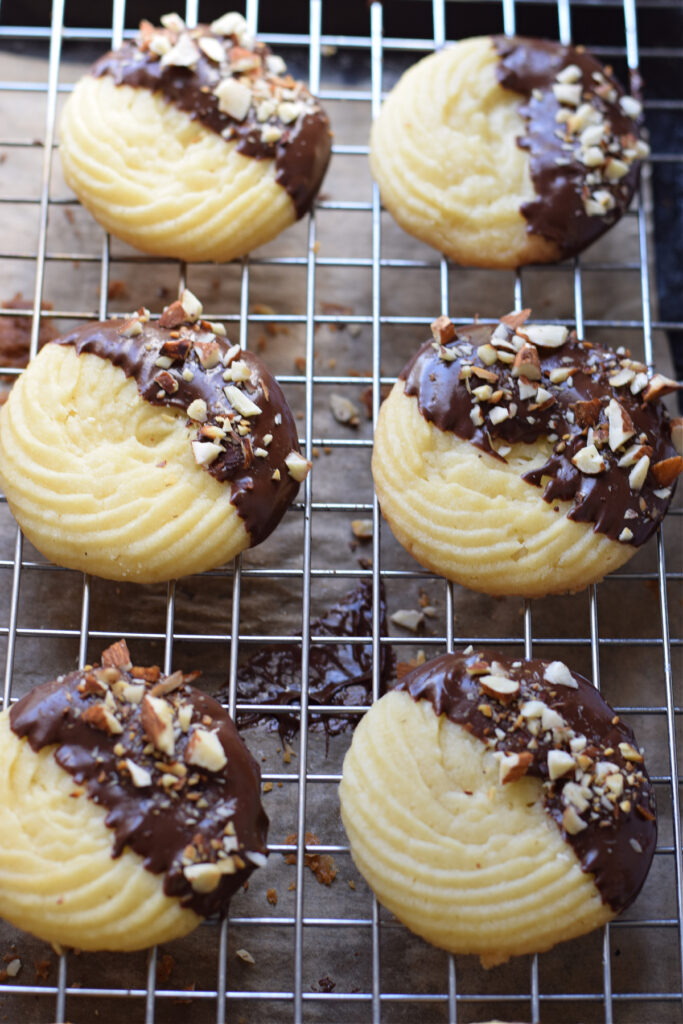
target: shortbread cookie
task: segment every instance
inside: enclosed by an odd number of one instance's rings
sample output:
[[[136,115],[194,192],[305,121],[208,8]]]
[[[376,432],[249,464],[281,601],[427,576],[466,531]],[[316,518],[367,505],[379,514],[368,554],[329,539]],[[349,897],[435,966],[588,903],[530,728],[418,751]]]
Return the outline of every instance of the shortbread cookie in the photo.
[[[552,262],[577,254],[614,224],[628,206],[638,180],[639,163],[650,151],[640,134],[641,104],[625,94],[610,72],[583,49],[540,40],[494,36],[467,39],[421,60],[406,72],[389,95],[371,132],[371,168],[380,188],[382,201],[402,228],[464,265],[507,268],[534,262]]]
[[[449,952],[478,954],[486,967],[514,956],[541,951],[600,926],[631,904],[644,883],[657,841],[653,791],[632,733],[587,681],[560,662],[522,661],[473,653],[471,648],[462,654],[441,656],[416,669],[372,707],[358,726],[344,764],[340,792],[342,816],[354,862],[383,905],[416,933]]]
[[[162,17],[163,29],[142,21],[138,38],[101,58],[75,88],[66,105],[60,123],[60,149],[65,179],[85,206],[105,229],[144,252],[192,261],[205,260],[226,261],[242,255],[268,241],[309,210],[324,176],[332,147],[328,117],[304,85],[287,75],[284,61],[250,36],[243,16],[231,12],[209,25],[189,30],[177,14]]]
[[[625,563],[656,529],[670,504],[676,478],[683,467],[682,419],[670,421],[659,398],[678,386],[658,373],[649,379],[644,365],[631,358],[625,349],[614,352],[580,340],[563,326],[525,324],[529,310],[504,317],[498,325],[473,324],[457,328],[444,316],[432,325],[434,340],[426,342],[406,367],[380,410],[371,469],[382,511],[399,542],[424,566],[469,588],[498,595],[511,594],[534,597],[580,589]]]
[[[260,802],[260,771],[222,705],[193,687],[180,671],[165,677],[158,669],[133,667],[125,642],[121,641],[102,653],[102,667],[89,666],[36,687],[0,717],[0,914],[14,924],[54,944],[88,950],[134,950],[188,934],[204,917],[227,914],[230,900],[256,867],[265,863],[268,820]]]
[[[143,582],[166,580],[218,566],[269,535],[286,511],[310,466],[300,453],[295,423],[280,387],[260,360],[227,340],[223,326],[201,319],[202,306],[188,290],[153,323],[146,309],[128,319],[85,325],[44,347],[18,380],[0,414],[0,483],[16,518],[29,540],[54,563],[107,578]]]

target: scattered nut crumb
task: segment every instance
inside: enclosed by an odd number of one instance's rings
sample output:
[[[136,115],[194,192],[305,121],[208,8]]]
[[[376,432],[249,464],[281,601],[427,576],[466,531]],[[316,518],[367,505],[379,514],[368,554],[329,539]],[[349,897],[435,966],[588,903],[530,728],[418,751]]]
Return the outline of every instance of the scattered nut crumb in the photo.
[[[328,886],[332,884],[338,872],[332,855],[307,852],[304,855],[304,862],[311,870],[319,883]],[[307,831],[305,835],[305,846],[311,846],[319,845],[320,841],[315,834]],[[296,852],[285,855],[285,863],[295,865],[297,858]],[[297,833],[292,833],[286,837],[285,842],[290,845],[297,845]]]
[[[156,978],[158,983],[163,985],[169,981],[171,977],[176,964],[176,960],[172,955],[165,953],[160,958],[157,963],[156,974]]]
[[[353,535],[360,540],[367,540],[372,538],[373,534],[373,523],[372,519],[355,519],[351,521],[351,527]]]
[[[274,906],[277,905],[278,899],[277,890],[274,888],[268,888],[266,895],[268,903]]]
[[[335,420],[339,423],[354,427],[358,426],[360,421],[357,408],[349,399],[344,396],[334,393],[330,394],[330,407]]]
[[[268,793],[272,791],[273,789],[273,783],[270,781],[268,781],[263,784],[263,793]]]
[[[420,611],[413,609],[400,609],[390,616],[391,622],[400,627],[411,631],[416,632],[424,622],[424,614]]]
[[[110,300],[114,300],[128,297],[128,289],[126,283],[122,280],[116,279],[109,282],[107,293]]]
[[[252,965],[256,962],[253,956],[249,952],[247,949],[242,948],[235,951],[235,955],[239,958],[244,962]]]

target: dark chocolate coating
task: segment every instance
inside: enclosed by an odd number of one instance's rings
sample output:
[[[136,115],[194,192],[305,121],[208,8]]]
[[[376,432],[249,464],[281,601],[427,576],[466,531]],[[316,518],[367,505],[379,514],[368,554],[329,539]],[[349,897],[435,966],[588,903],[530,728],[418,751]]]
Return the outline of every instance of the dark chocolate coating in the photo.
[[[206,402],[208,414],[207,425],[215,424],[218,416],[225,425],[234,419],[235,413],[223,390],[225,365],[221,362],[209,369],[204,368],[193,345],[201,336],[216,344],[222,356],[231,347],[225,338],[213,335],[199,325],[183,325],[175,332],[147,321],[137,336],[125,337],[126,322],[114,320],[87,324],[56,340],[55,344],[72,345],[78,354],[91,353],[121,368],[126,376],[134,379],[141,397],[152,405],[186,410],[195,399]],[[284,461],[291,451],[299,451],[295,422],[280,387],[262,362],[250,352],[241,351],[236,358],[246,361],[252,374],[245,392],[262,410],[259,415],[248,418],[250,433],[243,437],[228,425],[224,452],[205,468],[220,482],[230,482],[231,501],[244,521],[253,545],[265,539],[277,525],[296,495],[299,484],[290,475]],[[180,354],[166,371],[155,362],[177,342],[184,343],[187,355]],[[183,371],[189,368],[195,376],[189,381],[184,380]],[[254,456],[255,449],[267,450],[267,457]],[[280,480],[272,480],[275,469],[280,471]],[[272,440],[267,446],[263,438],[272,434]]]
[[[213,90],[223,77],[218,65],[201,51],[195,68],[164,65],[157,55],[128,40],[118,50],[108,53],[97,61],[91,70],[93,77],[110,75],[118,86],[123,84],[161,94],[165,99],[211,130],[229,140],[236,139],[238,152],[259,160],[275,159],[276,181],[290,194],[299,219],[310,209],[326,171],[331,152],[331,133],[328,117],[306,89],[302,93],[310,103],[291,124],[285,124],[274,115],[264,122],[257,121],[253,104],[244,120],[240,121],[220,110]],[[187,31],[194,41],[207,36],[224,46],[227,62],[235,43],[233,38],[213,34],[208,25],[201,25],[196,29]],[[260,62],[259,77],[270,84],[285,81],[267,72],[263,63],[271,51],[263,43],[256,43],[253,51]],[[263,142],[260,131],[267,123],[282,128],[282,137],[275,142]],[[169,36],[167,30],[159,29],[158,33]]]
[[[615,202],[614,208],[600,216],[588,216],[581,198],[588,192],[595,169],[584,165],[578,158],[578,149],[572,145],[565,149],[564,125],[557,122],[556,116],[561,107],[552,89],[556,74],[569,65],[580,67],[584,100],[600,112],[614,137],[617,157],[624,148],[620,140],[632,140],[639,136],[639,122],[625,115],[617,102],[625,92],[609,71],[581,47],[567,46],[555,42],[517,37],[495,36],[492,41],[500,59],[496,72],[499,84],[526,97],[518,112],[526,120],[526,133],[517,139],[519,147],[529,151],[531,178],[538,198],[522,205],[521,212],[528,221],[527,231],[547,238],[556,243],[563,257],[576,255],[608,230],[626,210],[638,183],[639,160],[632,162],[626,175],[615,183],[600,182],[599,187],[610,192]],[[597,88],[605,94],[608,90],[591,76],[600,73],[617,94],[616,102],[598,93]]]
[[[104,685],[109,708],[123,727],[122,732],[111,734],[82,717],[104,703],[102,694],[88,691],[101,672],[86,668],[37,686],[10,709],[10,725],[16,736],[26,737],[34,751],[56,743],[54,754],[57,763],[85,787],[88,797],[108,810],[106,825],[113,830],[112,857],[118,857],[127,846],[142,857],[147,871],[164,875],[164,891],[201,916],[226,915],[231,897],[243,884],[254,869],[247,853],[266,854],[268,819],[260,802],[260,772],[226,711],[215,700],[185,683],[164,698],[173,708],[176,725],[175,753],[172,757],[151,746],[143,725],[141,706],[117,698],[108,683]],[[189,863],[215,863],[229,824],[233,825],[239,862],[233,874],[223,874],[216,888],[207,894],[195,891],[182,871]],[[210,771],[184,761],[190,736],[196,726],[216,732],[228,761],[220,771]],[[152,785],[136,788],[125,765],[126,757],[151,774]],[[192,709],[190,730],[183,732],[177,727],[177,707],[190,704]],[[188,771],[171,786],[163,785],[162,776],[174,764],[185,765]],[[141,684],[140,670],[131,669],[125,652],[128,668],[118,667],[122,682]],[[158,683],[167,678],[153,669],[150,676]],[[195,861],[186,858],[190,845],[195,849]],[[149,679],[144,688],[152,690],[154,683]]]
[[[629,413],[638,434],[646,435],[645,445],[651,447],[650,465],[675,456],[669,419],[662,402],[644,402],[641,394],[632,395],[629,386],[612,387],[607,379],[621,368],[618,354],[577,339],[573,332],[559,349],[538,348],[541,370],[540,384],[553,398],[538,409],[533,398],[519,399],[518,379],[512,375],[512,366],[499,361],[485,367],[476,349],[490,341],[496,325],[473,324],[456,328],[456,337],[444,347],[459,353],[451,362],[439,358],[438,345],[428,340],[401,372],[407,395],[416,396],[422,415],[441,430],[450,431],[500,459],[491,443],[493,439],[512,444],[519,442],[531,444],[551,434],[556,438],[550,458],[539,468],[524,474],[522,479],[538,487],[546,480],[543,497],[549,504],[558,499],[573,502],[567,518],[594,524],[594,530],[616,540],[625,527],[634,534],[629,543],[640,546],[651,536],[667,510],[672,497],[658,497],[654,492],[661,489],[650,470],[641,491],[633,491],[629,484],[630,467],[617,466],[624,449],[613,452],[606,443],[599,450],[608,467],[596,475],[583,474],[570,460],[586,443],[585,402],[596,402],[595,425],[606,424],[605,410],[612,397]],[[504,391],[499,406],[517,405],[516,413],[496,425],[489,420],[492,403],[480,402],[484,423],[476,427],[469,415],[476,402],[467,387],[485,384],[485,378],[459,379],[463,364],[494,372],[497,378],[490,387]],[[568,380],[554,385],[549,379],[551,371],[569,366],[577,367]]]
[[[372,584],[362,580],[357,588],[345,595],[322,616],[311,622],[310,632],[314,636],[339,637],[338,642],[310,646],[307,684],[309,705],[308,729],[323,729],[328,737],[355,726],[358,720],[355,716],[316,713],[315,705],[370,705],[372,689],[372,644],[354,644],[344,641],[348,637],[372,637]],[[299,704],[301,699],[301,643],[290,642],[265,646],[240,664],[237,671],[237,701],[253,703],[254,708],[236,715],[240,729],[264,722],[277,729],[283,740],[291,740],[301,728],[300,712],[276,714],[259,711],[258,704],[282,705]],[[383,693],[393,675],[394,659],[390,649],[384,644],[380,649],[380,684]],[[380,592],[380,633],[386,635],[386,605],[383,588]],[[228,687],[216,695],[228,701]]]
[[[637,751],[633,734],[586,679],[572,672],[577,689],[550,683],[543,678],[548,662],[538,660],[522,661],[479,653],[443,655],[424,664],[405,677],[396,689],[409,693],[414,700],[430,700],[437,715],[444,715],[495,750],[506,754],[525,753],[533,756],[525,772],[542,780],[544,788],[544,806],[579,859],[583,871],[592,873],[603,901],[618,914],[632,903],[645,881],[655,849],[657,836],[653,789],[642,761],[627,761],[618,744],[627,743]],[[550,782],[547,761],[548,752],[554,748],[569,752],[568,742],[542,730],[535,738],[527,727],[528,720],[519,714],[522,704],[538,699],[562,716],[570,730],[587,738],[583,753],[594,762],[609,762],[617,766],[623,779],[623,793],[605,806],[596,791],[582,818],[587,827],[575,834],[568,834],[561,823],[565,806],[561,795],[567,782],[575,782],[575,770]],[[521,685],[518,694],[507,704],[486,693],[480,685],[481,676],[467,671],[482,661],[491,666],[494,662]],[[492,713],[490,718],[479,708],[487,707]],[[502,740],[494,733],[496,729],[504,731]]]

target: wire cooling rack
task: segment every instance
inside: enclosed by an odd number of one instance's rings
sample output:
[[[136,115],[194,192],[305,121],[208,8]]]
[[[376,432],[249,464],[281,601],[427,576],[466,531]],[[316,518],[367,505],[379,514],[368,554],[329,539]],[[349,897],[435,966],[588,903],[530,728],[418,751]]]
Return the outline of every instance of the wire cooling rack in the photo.
[[[231,713],[250,707],[237,701],[237,660],[246,648],[286,640],[300,642],[302,677],[306,679],[311,644],[332,641],[311,634],[314,600],[341,580],[367,579],[373,585],[373,698],[380,694],[380,645],[391,643],[402,659],[425,647],[428,655],[471,642],[519,648],[526,655],[556,652],[590,675],[645,739],[662,822],[652,881],[629,913],[594,936],[486,973],[413,939],[365,893],[338,892],[354,875],[341,828],[324,843],[303,840],[325,805],[335,819],[340,758],[319,756],[315,736],[302,727],[293,766],[264,771],[264,782],[288,791],[293,838],[271,843],[272,852],[296,858],[288,913],[258,911],[261,904],[236,902],[230,921],[205,926],[174,950],[179,970],[169,975],[165,952],[125,957],[60,955],[31,981],[30,955],[46,956],[18,932],[2,931],[0,941],[24,964],[17,978],[0,981],[0,1014],[9,1021],[373,1021],[481,1021],[494,1017],[535,1021],[681,1021],[683,881],[677,738],[681,738],[680,645],[680,502],[646,552],[624,570],[580,596],[543,602],[490,602],[435,579],[396,552],[367,481],[370,438],[316,417],[318,396],[331,387],[345,394],[370,385],[375,421],[382,384],[391,384],[404,358],[391,359],[395,337],[410,335],[409,352],[421,341],[433,316],[449,312],[458,323],[470,320],[463,295],[476,279],[401,236],[410,259],[394,243],[397,231],[382,211],[376,185],[337,197],[334,176],[294,241],[232,266],[235,301],[209,310],[246,344],[275,317],[252,303],[258,275],[299,274],[301,307],[275,316],[284,329],[300,333],[303,372],[278,374],[301,411],[305,456],[358,457],[365,481],[344,475],[319,495],[315,488],[320,459],[287,520],[297,522],[297,553],[292,564],[246,556],[231,567],[154,592],[162,616],[155,628],[141,629],[135,600],[145,587],[126,592],[130,605],[125,623],[102,621],[97,611],[119,590],[48,565],[23,540],[2,503],[6,529],[1,553],[5,706],[29,685],[65,667],[45,661],[46,650],[82,664],[122,634],[133,644],[163,647],[164,670],[208,651],[225,669]],[[3,26],[0,10],[0,43],[5,53],[24,45],[34,58],[27,73],[2,75],[1,101],[12,105],[37,97],[42,104],[40,137],[2,130],[0,150],[8,160],[37,153],[37,193],[22,193],[22,182],[0,195],[7,231],[0,240],[3,281],[32,281],[30,352],[37,350],[41,311],[51,277],[65,268],[96,281],[89,298],[53,303],[55,322],[103,318],[110,314],[113,276],[125,262],[143,282],[160,270],[182,286],[195,270],[120,251],[102,234],[95,251],[64,240],[54,227],[60,212],[81,209],[54,185],[57,108],[73,81],[66,48],[116,46],[127,33],[125,0],[115,0],[108,30],[74,26],[66,0],[54,0],[51,27]],[[547,34],[570,41],[576,21],[599,6],[613,15],[610,39],[574,38],[634,75],[641,64],[683,58],[681,43],[639,47],[638,24],[675,5],[665,0],[556,1],[415,4],[417,39],[384,33],[392,11],[373,1],[363,35],[326,34],[322,0],[311,1],[307,32],[270,33],[255,0],[247,0],[249,27],[279,51],[306,52],[311,90],[362,127],[362,135],[336,136],[334,161],[367,171],[367,125],[401,68],[445,42],[467,8],[485,8],[490,31],[527,31],[534,13],[557,19]],[[559,300],[543,309],[543,316],[635,350],[650,364],[661,331],[682,326],[655,319],[645,178],[636,206],[625,219],[626,245],[594,250],[574,262],[497,277],[491,272],[476,273],[498,300],[479,310],[486,319],[528,302],[541,278]],[[438,627],[419,637],[382,634],[380,586],[395,609],[423,586],[442,603]],[[374,531],[366,562],[336,560],[316,538],[335,516],[371,517]],[[290,627],[279,631],[249,628],[249,587],[295,586]],[[363,337],[366,372],[316,362],[316,333],[352,330]],[[347,271],[362,279],[369,306],[361,312],[320,306],[326,280]],[[192,629],[180,607],[188,593],[221,587],[226,622]],[[397,296],[407,275],[429,277],[434,303],[421,314],[403,309]],[[327,896],[305,870],[310,851],[331,855],[344,867]],[[353,222],[357,248],[335,250],[325,219]],[[590,308],[586,299],[614,283],[632,305]],[[273,972],[247,968],[233,955],[238,942],[262,953]],[[68,624],[58,624],[37,606],[67,593]],[[194,1],[184,11],[188,24],[217,17],[216,5]],[[682,98],[668,95],[645,106],[680,116]],[[27,224],[23,243],[9,248],[12,223]],[[310,703],[304,686],[298,714],[307,723]],[[354,75],[331,73],[345,58]],[[338,707],[315,707],[316,714],[339,714]],[[328,976],[315,983],[322,955]],[[682,158],[653,152],[652,162]],[[0,317],[22,312],[6,305]]]

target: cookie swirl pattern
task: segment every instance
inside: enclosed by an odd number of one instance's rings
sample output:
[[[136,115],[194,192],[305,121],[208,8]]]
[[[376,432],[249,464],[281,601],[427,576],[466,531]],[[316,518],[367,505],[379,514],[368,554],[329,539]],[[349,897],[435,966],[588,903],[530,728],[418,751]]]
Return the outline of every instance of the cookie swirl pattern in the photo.
[[[340,792],[342,815],[355,863],[382,903],[416,933],[451,952],[478,954],[486,967],[523,953],[538,952],[604,924],[632,902],[645,881],[656,843],[653,792],[633,735],[587,681],[560,662],[520,661],[469,651],[435,658],[406,676],[400,685],[377,702],[359,724],[345,761]]]

